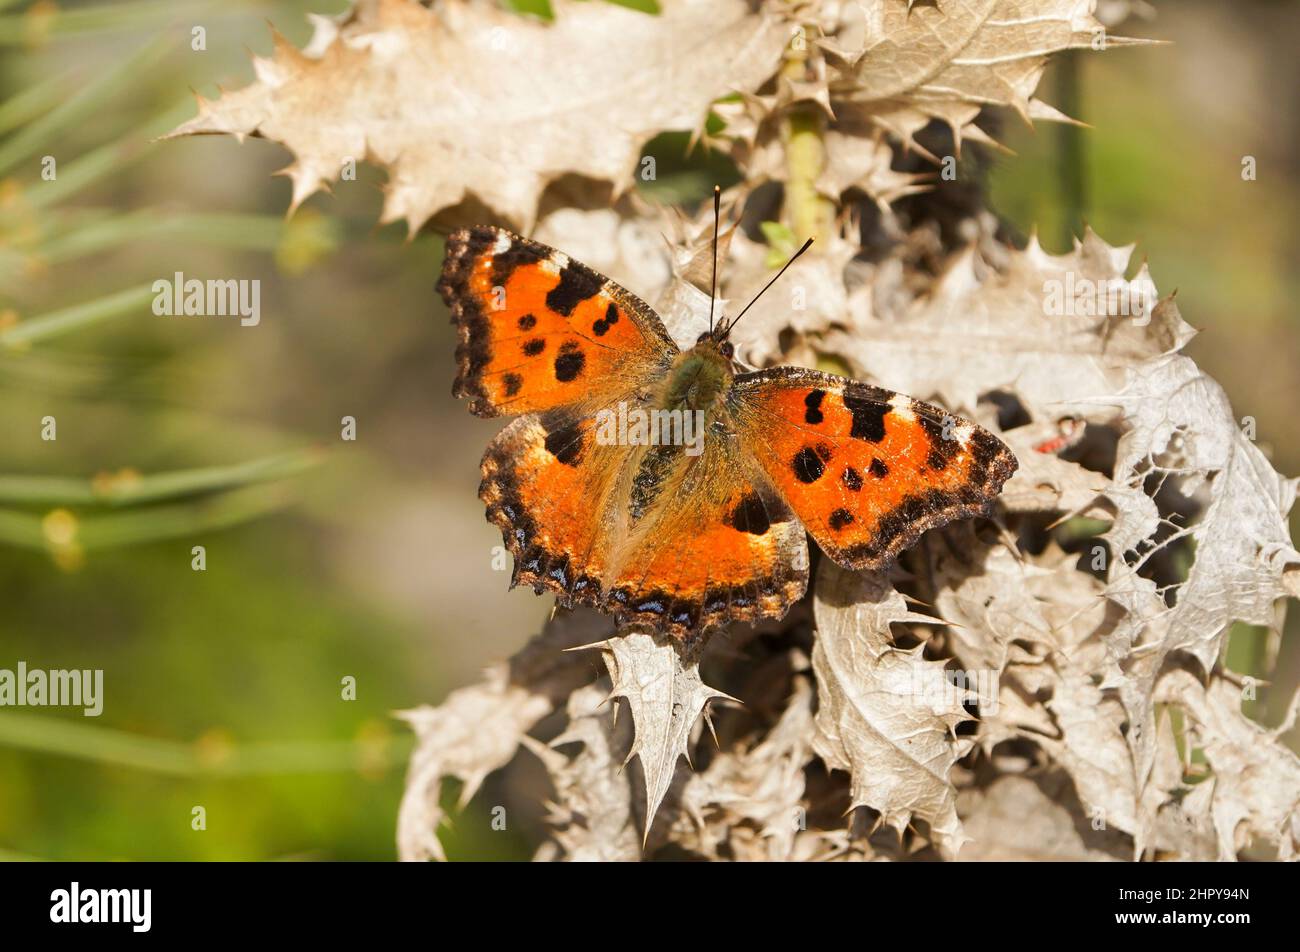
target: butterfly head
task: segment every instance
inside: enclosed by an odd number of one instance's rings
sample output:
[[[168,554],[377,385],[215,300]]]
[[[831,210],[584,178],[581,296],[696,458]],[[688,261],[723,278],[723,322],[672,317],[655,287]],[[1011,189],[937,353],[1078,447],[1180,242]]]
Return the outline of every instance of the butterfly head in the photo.
[[[701,333],[697,339],[695,349],[702,352],[715,352],[723,358],[730,360],[734,355],[734,346],[728,338],[729,329],[722,324],[713,330]]]

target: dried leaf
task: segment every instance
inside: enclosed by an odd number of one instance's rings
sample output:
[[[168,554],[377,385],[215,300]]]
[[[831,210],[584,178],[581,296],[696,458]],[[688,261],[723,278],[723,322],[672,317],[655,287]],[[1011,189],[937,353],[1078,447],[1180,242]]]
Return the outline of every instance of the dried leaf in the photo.
[[[813,747],[828,767],[851,772],[851,805],[877,809],[884,823],[901,832],[914,814],[929,822],[934,843],[948,856],[955,856],[965,838],[955,808],[955,792],[948,774],[953,764],[970,746],[953,735],[955,725],[970,718],[960,702],[966,697],[945,679],[943,663],[924,660],[920,646],[909,651],[892,645],[890,625],[907,622],[934,623],[935,619],[908,611],[902,598],[880,574],[847,572],[826,559],[817,578],[815,608],[817,632],[812,661],[819,691]]]
[[[1118,414],[1106,398],[1124,388],[1128,367],[1184,345],[1193,333],[1174,311],[1157,311],[1144,321],[1141,314],[1155,299],[1156,288],[1144,264],[1131,280],[1125,276],[1133,247],[1111,247],[1090,231],[1069,255],[1052,256],[1033,240],[1025,250],[1010,253],[1003,268],[993,271],[974,247],[953,254],[924,297],[858,300],[873,309],[854,316],[853,331],[830,332],[823,341],[828,349],[848,356],[862,378],[922,399],[932,397],[955,411],[974,409],[981,395],[998,391],[1018,395],[1036,417],[1054,420],[1067,415],[1094,422],[1112,422]]]
[[[643,840],[647,838],[655,816],[673,781],[679,758],[690,758],[688,749],[693,728],[702,713],[707,718],[706,704],[714,698],[735,699],[704,684],[699,676],[698,660],[686,657],[681,645],[670,637],[658,636],[636,628],[626,628],[616,637],[582,647],[601,649],[612,683],[609,699],[622,698],[628,703],[636,735],[624,763],[635,757],[639,758],[644,778],[646,799]]]
[[[1104,40],[1104,49],[1150,42],[1105,35],[1103,25],[1092,16],[1090,0],[952,0],[943,4],[912,6],[893,0],[869,0],[856,6],[859,16],[848,18],[834,36],[823,43],[831,69],[832,99],[836,114],[874,123],[915,147],[914,134],[934,118],[950,125],[957,140],[991,141],[973,122],[982,107],[997,105],[1013,109],[1028,122],[1034,119],[1062,120],[1066,117],[1033,96],[1050,55],[1066,50],[1095,48]]]
[[[417,733],[417,746],[413,752],[398,817],[398,850],[401,860],[446,859],[436,831],[443,821],[440,799],[443,778],[456,776],[463,784],[461,806],[467,804],[488,774],[511,761],[525,733],[563,701],[576,687],[590,679],[590,668],[581,657],[563,652],[612,627],[607,619],[593,612],[561,612],[509,662],[491,667],[480,684],[456,690],[438,707],[426,706],[398,713]]]
[[[623,768],[621,752],[631,744],[631,724],[615,724],[614,711],[605,702],[609,685],[600,683],[582,688],[570,695],[567,705],[568,725],[548,746],[526,737],[523,742],[543,761],[557,791],[556,802],[551,804],[547,819],[553,838],[540,858],[561,858],[572,861],[635,861],[640,858],[642,845],[632,810],[631,778]],[[571,758],[555,748],[580,745],[578,752]]]
[[[1202,751],[1214,774],[1199,786],[1207,791],[1199,807],[1210,820],[1217,835],[1218,859],[1233,860],[1252,843],[1272,845],[1281,860],[1295,860],[1300,850],[1300,759],[1278,739],[1294,727],[1300,706],[1300,693],[1293,698],[1287,717],[1277,729],[1267,730],[1241,714],[1243,691],[1222,677],[1212,677],[1207,688],[1186,671],[1174,670],[1160,679],[1156,693],[1157,701],[1180,705],[1189,718],[1189,742]],[[1194,815],[1184,800],[1184,812]]]
[[[1171,652],[1185,651],[1196,657],[1207,673],[1214,665],[1233,621],[1272,627],[1278,623],[1275,602],[1287,595],[1284,572],[1300,560],[1290,540],[1288,517],[1299,481],[1281,477],[1240,429],[1223,390],[1187,357],[1169,353],[1132,367],[1113,402],[1122,407],[1128,430],[1120,440],[1115,468],[1115,490],[1109,492],[1118,512],[1106,536],[1118,557],[1112,558],[1106,594],[1129,611],[1131,621],[1112,637],[1113,651],[1126,653],[1122,676],[1111,673],[1134,725],[1129,735],[1140,781],[1145,779],[1152,763],[1153,686]],[[1161,524],[1154,506],[1141,490],[1151,473],[1179,474],[1182,491],[1203,497],[1201,518],[1165,537],[1156,536]],[[1195,541],[1195,555],[1184,581],[1176,587],[1173,608],[1139,570],[1157,553],[1184,535]],[[1181,321],[1171,300],[1162,305]]]
[[[360,0],[341,21],[313,16],[315,34],[302,52],[277,35],[274,56],[254,59],[256,82],[213,101],[199,99],[199,115],[176,129],[172,135],[207,133],[256,134],[283,143],[296,157],[284,173],[293,180],[293,207],[338,178],[348,161],[372,160],[390,171],[381,221],[406,221],[412,233],[438,212],[471,199],[523,231],[531,228],[543,188],[562,176],[574,174],[609,183],[616,195],[631,187],[643,144],[661,131],[698,128],[713,100],[737,89],[752,90],[774,73],[785,37],[774,15],[754,12],[745,0],[660,0],[661,14],[651,15],[612,4],[551,0],[555,22],[542,23],[469,0],[442,0],[429,8],[413,0]]]
[[[803,827],[804,768],[812,756],[812,689],[806,677],[800,675],[793,680],[793,693],[782,716],[761,741],[749,748],[725,751],[714,758],[706,771],[691,776],[684,788],[680,805],[694,826],[692,838],[682,837],[695,851],[714,859],[724,858],[719,846],[726,844],[726,858],[755,861],[783,861],[793,859],[796,833]]]

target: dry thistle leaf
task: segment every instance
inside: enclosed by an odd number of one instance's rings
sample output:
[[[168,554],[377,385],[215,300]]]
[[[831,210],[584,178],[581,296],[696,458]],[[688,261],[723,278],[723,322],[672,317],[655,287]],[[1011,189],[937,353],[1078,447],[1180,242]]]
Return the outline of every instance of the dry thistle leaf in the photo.
[[[735,699],[704,684],[699,676],[698,661],[686,658],[679,641],[637,629],[624,629],[617,637],[583,647],[601,649],[612,682],[609,699],[623,698],[628,704],[635,730],[634,740],[624,762],[638,756],[644,777],[646,801],[643,840],[647,839],[656,813],[671,785],[681,756],[689,759],[688,746],[694,726],[702,713],[707,718],[706,704],[716,698]]]
[[[933,624],[937,619],[907,611],[904,601],[883,575],[848,572],[824,560],[816,585],[817,632],[813,656],[819,699],[813,747],[828,766],[851,772],[851,805],[877,809],[884,823],[901,832],[914,815],[928,821],[933,841],[947,857],[955,856],[965,839],[955,808],[955,793],[948,771],[970,746],[953,735],[955,725],[970,718],[961,703],[966,696],[943,676],[944,663],[924,660],[920,647],[908,650],[892,645],[891,624],[910,622]]]
[[[794,679],[794,692],[779,720],[760,742],[748,749],[727,750],[714,758],[706,771],[691,775],[683,789],[681,809],[691,825],[677,839],[695,852],[713,859],[724,858],[719,847],[726,845],[726,859],[758,861],[783,861],[793,859],[796,834],[804,827],[804,769],[812,755],[812,689],[805,675]]]
[[[896,0],[871,0],[859,5],[844,5],[845,19],[836,33],[822,44],[831,68],[831,94],[836,114],[881,126],[915,148],[914,134],[934,118],[950,125],[959,148],[962,139],[992,142],[973,122],[982,107],[997,105],[1013,109],[1028,122],[1035,119],[1063,120],[1067,117],[1033,96],[1051,54],[1071,49],[1104,49],[1150,42],[1107,35],[1086,0],[958,0],[940,5],[908,6]]]
[[[1271,845],[1279,860],[1295,860],[1300,852],[1300,758],[1279,740],[1294,727],[1300,707],[1300,692],[1293,698],[1284,722],[1272,731],[1261,727],[1242,714],[1243,689],[1220,676],[1211,678],[1208,687],[1184,670],[1173,670],[1159,680],[1155,699],[1180,706],[1189,718],[1189,743],[1202,751],[1214,774],[1197,787],[1205,793],[1195,807],[1184,798],[1183,812],[1195,817],[1194,808],[1199,807],[1201,815],[1211,820],[1217,839],[1219,860],[1231,860],[1252,843]]]
[[[631,746],[631,723],[616,723],[613,705],[605,705],[609,685],[599,683],[576,690],[567,702],[568,725],[548,746],[526,737],[523,742],[540,758],[550,774],[557,796],[546,819],[552,830],[552,837],[538,858],[577,861],[635,861],[641,857],[642,845],[632,808],[634,801],[631,775],[623,769],[623,751]],[[580,744],[579,750],[572,758],[555,749]]]
[[[444,819],[440,804],[442,779],[450,776],[462,780],[461,806],[467,804],[488,774],[510,762],[527,731],[558,706],[576,688],[590,679],[590,668],[583,658],[564,651],[611,627],[608,620],[592,612],[558,613],[534,639],[508,662],[490,668],[481,684],[455,690],[439,707],[426,706],[398,713],[415,731],[419,740],[412,756],[398,818],[398,852],[401,860],[446,859],[436,831]]]
[[[542,189],[560,176],[574,174],[609,183],[616,195],[631,187],[643,143],[664,130],[696,130],[713,100],[737,89],[754,89],[774,72],[785,37],[776,14],[754,13],[744,0],[662,0],[656,16],[609,4],[552,0],[555,22],[543,24],[484,3],[444,0],[429,8],[413,0],[359,0],[341,22],[314,16],[315,35],[302,52],[277,35],[274,56],[254,59],[257,81],[212,102],[199,99],[199,114],[171,135],[206,133],[255,134],[283,143],[296,157],[284,173],[293,180],[293,207],[338,178],[347,163],[372,160],[390,171],[381,222],[406,221],[412,233],[439,211],[471,199],[519,229],[531,230]]]

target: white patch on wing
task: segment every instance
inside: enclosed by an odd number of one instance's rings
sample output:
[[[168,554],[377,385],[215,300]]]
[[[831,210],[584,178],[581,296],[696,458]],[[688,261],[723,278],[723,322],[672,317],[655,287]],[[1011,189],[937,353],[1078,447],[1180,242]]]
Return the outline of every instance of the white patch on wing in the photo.
[[[915,415],[912,409],[913,402],[911,398],[901,394],[896,394],[887,402],[892,411],[892,415],[903,421],[911,422],[915,420]]]
[[[570,264],[570,260],[566,254],[557,251],[541,262],[542,269],[548,273],[557,275]]]

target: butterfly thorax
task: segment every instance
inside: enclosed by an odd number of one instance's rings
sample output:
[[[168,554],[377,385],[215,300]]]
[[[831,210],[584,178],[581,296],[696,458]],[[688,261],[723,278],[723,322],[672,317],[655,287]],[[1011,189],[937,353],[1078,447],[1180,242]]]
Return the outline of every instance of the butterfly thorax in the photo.
[[[725,410],[725,397],[733,377],[730,359],[720,351],[717,343],[707,340],[676,356],[660,388],[649,398],[656,417],[650,424],[651,444],[640,447],[633,453],[630,505],[627,511],[631,526],[637,525],[663,495],[666,488],[679,482],[703,453],[705,433]]]
[[[732,380],[731,360],[721,352],[717,343],[709,338],[690,349],[679,354],[672,365],[658,403],[660,408],[668,410],[678,409],[703,411],[707,418],[712,418],[713,412],[720,404]]]

